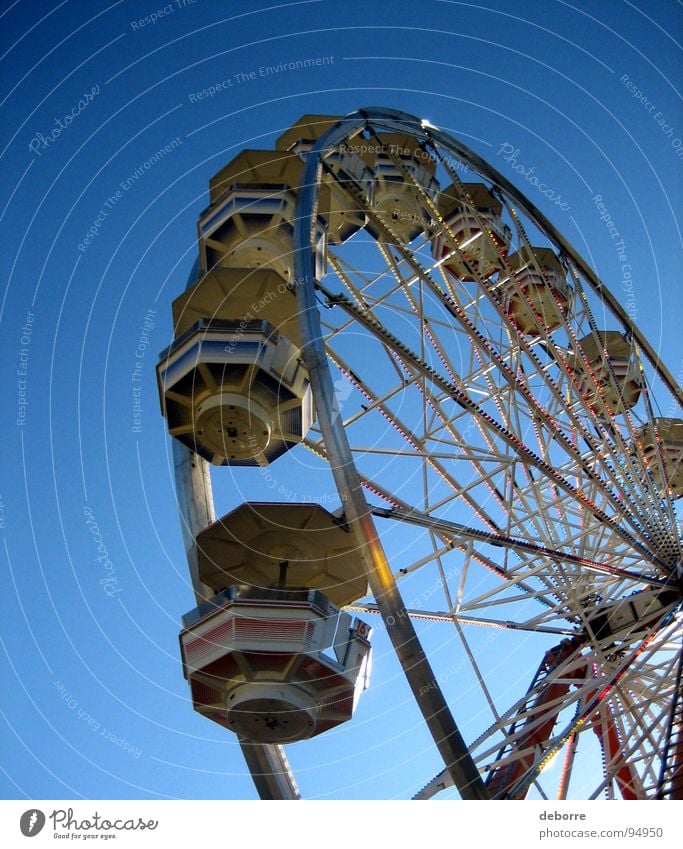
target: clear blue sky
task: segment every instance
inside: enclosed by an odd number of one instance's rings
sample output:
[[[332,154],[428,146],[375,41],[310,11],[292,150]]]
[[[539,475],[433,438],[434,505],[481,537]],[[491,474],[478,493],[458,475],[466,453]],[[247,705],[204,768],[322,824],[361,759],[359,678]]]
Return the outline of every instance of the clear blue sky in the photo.
[[[683,372],[680,216],[683,122],[680,106],[682,12],[675,0],[580,2],[372,2],[222,3],[200,0],[36,3],[2,3],[2,256],[1,345],[3,462],[0,475],[2,583],[2,794],[12,798],[251,798],[256,795],[234,739],[191,711],[179,661],[177,637],[181,615],[193,606],[174,498],[169,439],[159,412],[154,367],[171,334],[170,303],[183,288],[196,253],[196,218],[208,203],[208,179],[243,147],[271,147],[277,135],[304,113],[344,114],[364,105],[392,106],[428,119],[461,139],[521,187],[625,302],[621,263],[593,198],[601,194],[630,251],[637,323],[676,376]],[[407,798],[441,768],[378,627],[373,681],[349,727],[289,750],[305,798]],[[217,483],[218,508],[225,512],[245,497],[244,482],[227,471]],[[512,166],[531,168],[562,197],[565,209],[539,195]],[[140,430],[133,430],[131,374],[142,358]],[[284,63],[319,58],[330,60],[310,70],[274,70]],[[441,635],[432,627],[423,630],[429,652],[443,652]],[[268,498],[268,482],[251,480],[247,498]],[[469,705],[454,701],[453,710],[467,737]],[[147,169],[144,164],[167,144],[170,151]],[[501,640],[502,657],[520,646]],[[517,152],[514,161],[498,153],[507,145]],[[538,662],[542,648],[531,645],[530,654]]]

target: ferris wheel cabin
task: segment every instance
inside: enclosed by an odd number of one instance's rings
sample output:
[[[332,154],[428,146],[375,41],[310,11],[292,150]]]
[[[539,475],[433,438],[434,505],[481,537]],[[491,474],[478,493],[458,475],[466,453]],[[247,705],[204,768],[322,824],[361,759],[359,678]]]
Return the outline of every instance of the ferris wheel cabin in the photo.
[[[208,273],[174,302],[175,340],[161,356],[157,371],[162,409],[170,434],[214,465],[265,466],[303,439],[314,419],[309,379],[300,357],[301,338],[296,315],[295,297],[280,276],[271,269],[216,269]]]
[[[364,205],[359,197],[372,197],[373,185],[373,173],[361,155],[361,145],[348,143],[325,157],[320,187],[319,202],[320,214],[326,224],[327,243],[340,245],[365,226],[367,221]],[[314,143],[332,127],[340,118],[336,116],[305,115],[276,140],[276,149],[293,153],[305,160]]]
[[[511,241],[511,230],[502,220],[502,204],[484,183],[465,183],[461,185],[452,184],[442,191],[439,197],[438,208],[445,226],[434,238],[432,248],[435,260],[447,259],[443,267],[457,279],[472,282],[479,278],[488,279],[503,268],[503,262]]]
[[[189,680],[195,711],[233,731],[256,742],[283,743],[310,738],[351,718],[359,696],[369,682],[371,628],[338,608],[365,594],[368,582],[349,533],[333,516],[316,504],[245,504],[201,532],[197,538],[200,579],[216,591],[215,597],[186,615],[180,638],[185,677]]]
[[[415,137],[401,133],[378,134],[365,144],[369,163],[374,179],[372,211],[381,224],[403,243],[407,244],[423,232],[435,226],[431,205],[435,210],[440,188],[434,176],[436,169],[436,160]],[[381,242],[388,239],[383,230],[371,217],[365,227],[373,237]]]
[[[568,312],[571,300],[571,290],[567,282],[565,270],[554,251],[549,248],[533,247],[529,249],[524,248],[510,255],[507,262],[513,273],[499,277],[504,305],[521,333],[530,336],[537,336],[550,333],[561,325],[562,315]]]
[[[683,497],[683,419],[655,418],[653,425],[647,425],[639,431],[636,438],[635,447],[662,494],[668,493],[674,500]]]
[[[578,341],[582,355],[577,355],[574,360],[574,372],[579,383],[584,400],[602,418],[608,418],[636,406],[642,390],[641,378],[639,365],[634,355],[633,347],[619,331],[600,331]]]
[[[303,171],[303,162],[293,151],[244,150],[210,179],[210,205],[198,223],[201,271],[207,271],[215,267],[252,268],[273,268],[285,282],[293,280],[293,225],[297,190]],[[316,253],[318,274],[323,272],[325,261],[325,222],[321,217],[316,224]]]

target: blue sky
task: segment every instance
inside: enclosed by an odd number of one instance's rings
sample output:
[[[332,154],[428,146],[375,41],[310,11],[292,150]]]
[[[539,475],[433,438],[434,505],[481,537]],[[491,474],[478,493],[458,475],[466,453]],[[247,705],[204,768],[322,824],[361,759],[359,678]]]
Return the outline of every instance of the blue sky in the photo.
[[[680,38],[683,16],[678,2],[501,2],[312,2],[255,4],[176,0],[162,7],[146,2],[87,3],[82,0],[35,4],[22,0],[2,5],[2,256],[1,345],[3,460],[0,476],[2,558],[3,795],[12,798],[254,798],[235,740],[191,711],[179,661],[177,637],[181,615],[193,606],[175,505],[170,446],[159,411],[154,366],[172,336],[170,304],[183,288],[196,254],[196,218],[208,203],[208,179],[243,147],[271,147],[278,135],[304,113],[344,114],[366,105],[394,106],[450,131],[516,183],[588,260],[635,319],[674,376],[683,374],[680,213],[683,142]],[[378,626],[372,684],[349,727],[291,749],[291,760],[305,798],[407,798],[441,767]],[[224,513],[246,497],[269,499],[268,476],[246,480],[228,472],[215,480],[218,506]],[[633,288],[628,287],[603,212],[608,210],[627,247]],[[142,360],[140,428],[134,431],[130,376]],[[420,631],[431,655],[448,651],[432,625]],[[543,197],[524,176],[531,168],[562,202]],[[520,649],[506,634],[496,648],[498,659]],[[451,704],[467,736],[468,704]],[[504,689],[511,673],[493,665],[494,685]],[[303,59],[322,60],[311,69],[288,70],[285,65]],[[542,648],[529,637],[528,650],[536,665]],[[305,494],[305,483],[294,477],[288,484]]]

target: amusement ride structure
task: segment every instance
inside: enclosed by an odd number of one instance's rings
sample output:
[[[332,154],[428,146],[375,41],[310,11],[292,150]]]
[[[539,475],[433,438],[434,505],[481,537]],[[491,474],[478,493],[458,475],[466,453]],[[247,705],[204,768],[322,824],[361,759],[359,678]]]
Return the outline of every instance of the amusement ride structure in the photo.
[[[390,109],[366,108],[343,118],[306,114],[278,138],[274,150],[243,150],[210,180],[210,204],[198,219],[199,269],[173,304],[174,338],[157,365],[162,411],[173,439],[178,498],[197,607],[185,616],[179,640],[194,710],[237,734],[261,798],[299,797],[283,745],[314,737],[347,722],[369,680],[372,623],[384,627],[444,766],[415,785],[415,798],[429,798],[454,785],[463,799],[582,798],[683,799],[683,613],[683,557],[675,502],[683,496],[683,394],[651,346],[603,283],[538,209],[496,170],[457,140],[426,122]],[[221,518],[215,516],[209,467],[230,466],[247,491],[251,474],[300,454],[332,476],[339,497],[332,513],[318,501],[246,502]],[[468,712],[442,665],[460,657],[486,708],[475,732],[458,725]],[[473,631],[500,638],[499,648],[486,654],[472,646]],[[449,650],[430,651],[419,634],[426,625]],[[576,754],[585,750],[598,766],[587,776]],[[522,651],[536,653],[532,670],[517,660]],[[391,540],[401,540],[400,568]],[[500,669],[500,653],[514,673]]]

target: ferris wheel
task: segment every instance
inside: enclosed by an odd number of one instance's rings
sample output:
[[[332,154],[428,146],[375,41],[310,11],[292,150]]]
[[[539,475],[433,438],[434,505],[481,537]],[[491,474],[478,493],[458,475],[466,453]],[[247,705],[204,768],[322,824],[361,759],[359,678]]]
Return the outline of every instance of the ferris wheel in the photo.
[[[197,607],[184,618],[180,643],[194,710],[236,733],[262,798],[297,798],[298,791],[282,746],[321,734],[348,721],[369,680],[372,626],[384,626],[445,768],[414,786],[415,798],[430,798],[453,786],[463,798],[683,798],[683,614],[683,559],[676,503],[683,495],[683,394],[646,339],[601,281],[546,218],[510,182],[463,144],[429,123],[391,109],[367,108],[344,118],[306,114],[277,140],[274,150],[244,150],[210,180],[210,204],[198,221],[199,271],[173,306],[174,340],[157,365],[161,403],[173,441],[181,516]],[[330,511],[319,501],[246,502],[217,520],[208,465],[232,467],[247,491],[250,474],[304,453],[333,477],[341,507]],[[486,708],[465,731],[459,726],[466,712],[451,673],[464,667]],[[439,630],[441,651],[426,650],[419,635],[423,624]],[[479,651],[474,632],[497,644],[496,651]],[[535,651],[533,665],[516,663]],[[579,766],[592,757],[599,768]]]

